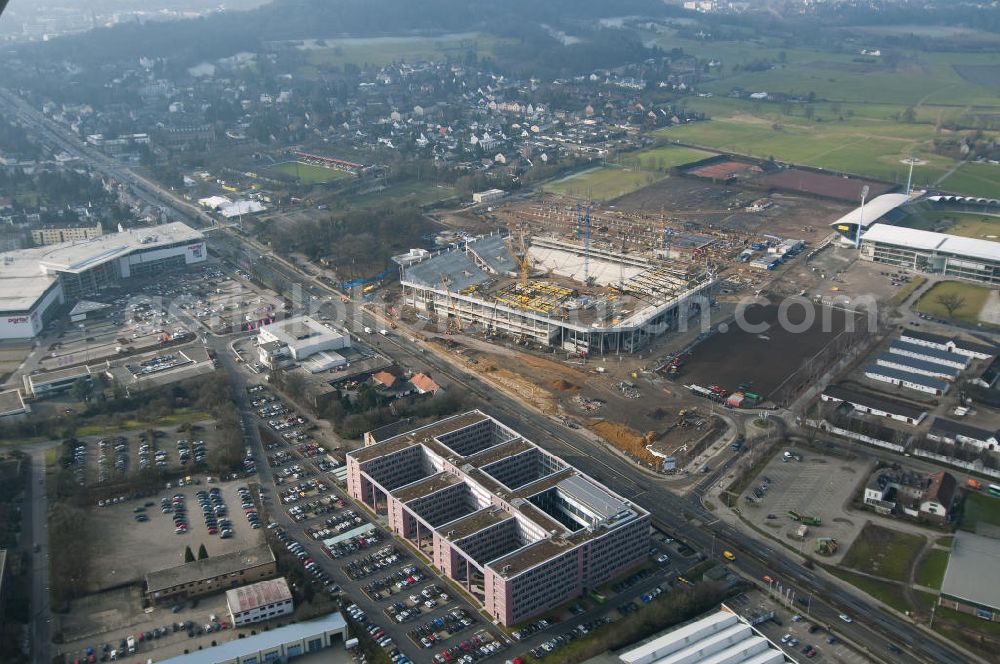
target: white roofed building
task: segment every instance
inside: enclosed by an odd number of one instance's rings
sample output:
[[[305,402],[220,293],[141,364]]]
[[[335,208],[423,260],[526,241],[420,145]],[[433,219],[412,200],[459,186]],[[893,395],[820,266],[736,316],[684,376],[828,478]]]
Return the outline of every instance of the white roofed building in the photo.
[[[831,224],[831,227],[841,235],[841,240],[846,244],[854,245],[857,238],[858,229],[860,226],[863,232],[891,212],[909,201],[910,197],[903,193],[890,193],[875,197],[861,206],[849,212]]]
[[[180,222],[176,222],[147,228],[127,230],[88,239],[8,252],[0,255],[0,339],[33,337],[39,334],[59,304],[89,296],[134,277],[143,277],[205,261],[207,254],[203,234]]]
[[[331,328],[308,316],[299,316],[260,327],[259,342],[261,346],[275,343],[288,349],[286,353],[296,361],[301,362],[314,355],[326,351],[335,351],[350,347],[350,335]]]
[[[996,242],[881,224],[876,224],[862,235],[861,258],[867,260],[930,273],[936,273],[953,278],[967,280],[994,286],[1000,285],[1000,243]]]

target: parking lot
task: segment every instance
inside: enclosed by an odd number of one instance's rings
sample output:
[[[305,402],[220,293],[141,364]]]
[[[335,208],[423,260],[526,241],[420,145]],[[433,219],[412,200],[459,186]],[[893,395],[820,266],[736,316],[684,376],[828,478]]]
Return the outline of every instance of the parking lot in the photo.
[[[748,619],[774,612],[776,618],[756,625],[757,629],[777,647],[783,649],[794,661],[802,661],[807,658],[819,662],[831,662],[839,664],[866,664],[872,660],[844,644],[838,635],[836,625],[828,626],[813,622],[803,606],[790,606],[769,596],[766,591],[753,590],[726,601],[729,606]],[[815,653],[809,657],[802,650],[811,645]]]
[[[93,506],[88,514],[94,541],[103,544],[90,576],[95,590],[117,586],[129,582],[141,582],[147,572],[182,564],[186,545],[196,552],[203,543],[210,556],[254,547],[264,543],[261,531],[252,529],[243,515],[237,489],[244,482],[236,481],[207,485],[203,475],[198,486],[162,490],[146,498],[139,498],[101,507]],[[210,534],[195,492],[218,487],[221,501],[227,506],[234,536],[224,540],[219,532]],[[176,495],[183,496],[188,527],[186,533],[176,533],[175,518],[177,509],[165,514],[160,501],[165,498],[169,501]],[[135,519],[142,514],[148,520],[140,522]]]
[[[816,537],[833,538],[839,543],[838,551],[824,560],[838,563],[863,526],[863,521],[844,510],[860,483],[867,480],[870,463],[858,460],[848,460],[807,451],[782,448],[761,472],[740,499],[743,515],[771,536],[797,545],[805,552],[814,551]],[[804,540],[797,536],[796,531],[804,525],[809,530]],[[808,524],[810,518],[819,519],[820,525]],[[790,516],[790,511],[799,516],[799,521]]]
[[[131,430],[109,431],[99,436],[80,436],[74,452],[74,477],[83,486],[96,487],[135,478],[141,471],[152,470],[168,473],[179,471],[200,477],[204,473],[198,469],[200,462],[205,460],[216,441],[217,432],[212,421],[204,421],[186,425],[184,431],[179,430],[180,425],[156,428],[152,438],[148,438],[148,432]]]

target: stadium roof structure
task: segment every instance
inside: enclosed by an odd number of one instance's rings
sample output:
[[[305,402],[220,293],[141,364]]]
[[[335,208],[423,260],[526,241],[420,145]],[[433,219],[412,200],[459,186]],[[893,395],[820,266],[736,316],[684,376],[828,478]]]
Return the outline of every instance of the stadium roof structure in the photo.
[[[153,227],[127,230],[79,241],[75,241],[7,252],[0,255],[0,310],[8,311],[25,310],[31,308],[56,280],[58,273],[82,273],[88,270],[139,250],[146,251],[183,242],[199,242],[204,239],[202,233],[180,222],[174,222]]]
[[[875,224],[862,237],[862,241],[886,243],[917,250],[931,251],[939,253],[945,253],[962,257],[982,259],[995,261],[1000,259],[1000,243],[976,238],[969,238],[883,224]]]
[[[835,228],[839,226],[857,226],[859,223],[866,229],[890,212],[901,206],[911,199],[906,193],[890,193],[875,197],[864,205],[854,209],[831,224]]]

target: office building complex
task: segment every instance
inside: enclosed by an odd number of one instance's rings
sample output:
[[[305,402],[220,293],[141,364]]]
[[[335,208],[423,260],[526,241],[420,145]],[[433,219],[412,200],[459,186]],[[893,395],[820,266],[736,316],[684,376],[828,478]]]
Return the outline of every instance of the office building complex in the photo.
[[[387,517],[391,530],[417,547],[445,575],[463,585],[494,618],[506,625],[516,624],[570,600],[641,563],[647,555],[651,521],[645,511],[480,411],[471,411],[382,441],[347,454],[348,487],[352,497]]]

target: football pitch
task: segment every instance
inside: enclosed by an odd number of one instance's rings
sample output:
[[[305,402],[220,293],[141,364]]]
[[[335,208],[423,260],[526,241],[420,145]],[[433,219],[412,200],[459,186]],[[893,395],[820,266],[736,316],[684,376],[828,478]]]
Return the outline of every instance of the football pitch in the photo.
[[[293,161],[278,164],[270,167],[269,171],[296,178],[302,185],[322,184],[341,179],[352,177],[349,173],[339,170],[302,162]]]

